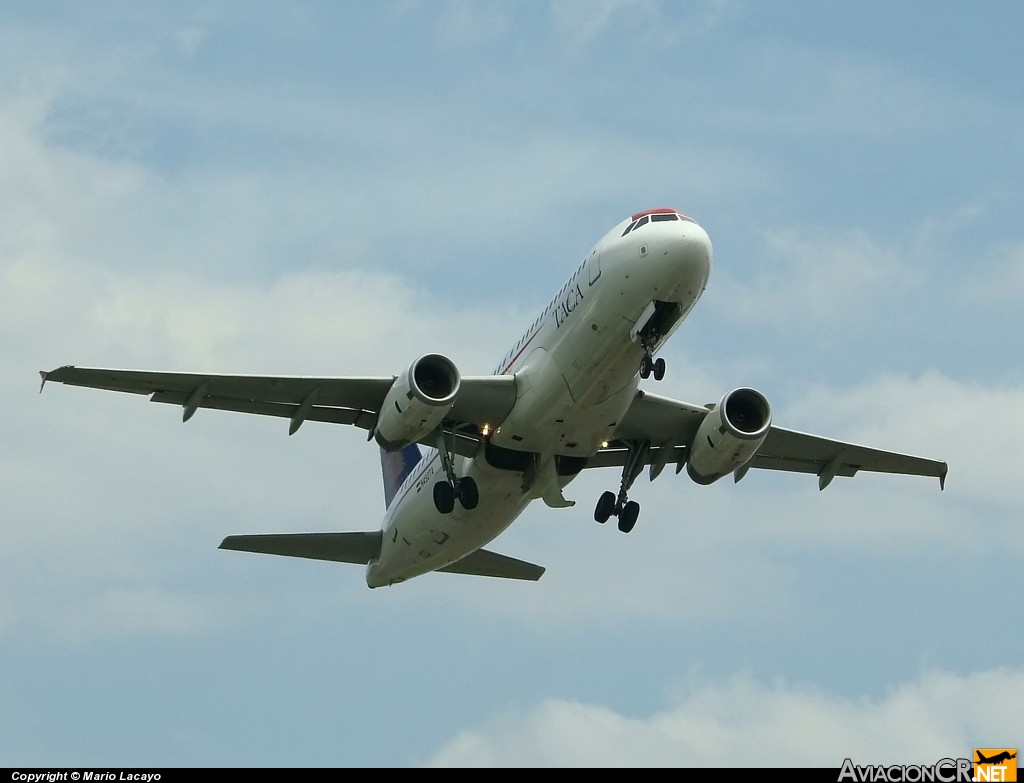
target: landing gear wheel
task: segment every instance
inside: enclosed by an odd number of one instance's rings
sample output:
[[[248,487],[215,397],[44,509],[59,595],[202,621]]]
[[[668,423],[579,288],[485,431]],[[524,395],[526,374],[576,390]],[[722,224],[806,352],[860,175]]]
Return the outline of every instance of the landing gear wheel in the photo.
[[[641,360],[640,373],[641,378],[646,379],[650,376],[653,368],[653,364],[649,355],[645,354]]]
[[[439,481],[434,484],[433,491],[433,498],[435,506],[438,512],[442,514],[450,514],[454,508],[455,494],[453,486],[447,481]]]
[[[609,491],[605,491],[600,497],[596,507],[594,517],[597,522],[603,524],[608,520],[615,510],[616,498],[615,494]]]
[[[653,373],[655,380],[660,381],[665,377],[666,365],[664,358],[659,358],[653,362]]]
[[[479,492],[475,481],[467,477],[459,480],[452,455],[452,442],[455,434],[440,427],[434,432],[441,464],[446,480],[437,481],[433,488],[433,498],[437,511],[443,515],[453,512],[456,496],[467,510],[476,507],[479,501]]]
[[[619,513],[618,527],[621,532],[628,533],[634,528],[640,511],[640,507],[638,503],[634,501],[628,501]]]
[[[464,509],[471,510],[475,508],[479,502],[479,492],[478,487],[474,479],[468,476],[458,480],[458,494],[459,500]]]

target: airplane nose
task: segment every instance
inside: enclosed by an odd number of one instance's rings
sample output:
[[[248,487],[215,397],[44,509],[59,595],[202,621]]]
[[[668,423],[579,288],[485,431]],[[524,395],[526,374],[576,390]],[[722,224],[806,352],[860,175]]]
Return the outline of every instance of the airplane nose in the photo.
[[[687,256],[696,260],[701,261],[706,265],[710,266],[713,253],[712,243],[708,234],[699,224],[694,222],[685,224],[682,243],[687,252]]]
[[[689,215],[674,209],[660,208],[632,215],[632,221],[614,241],[621,247],[625,257],[633,257],[652,270],[657,267],[673,276],[683,275],[689,278],[696,275],[706,281],[710,271],[713,250],[710,238],[706,230]]]
[[[713,250],[711,240],[705,229],[695,222],[681,221],[675,229],[665,248],[665,255],[670,259],[676,274],[695,275],[706,280],[710,273]]]

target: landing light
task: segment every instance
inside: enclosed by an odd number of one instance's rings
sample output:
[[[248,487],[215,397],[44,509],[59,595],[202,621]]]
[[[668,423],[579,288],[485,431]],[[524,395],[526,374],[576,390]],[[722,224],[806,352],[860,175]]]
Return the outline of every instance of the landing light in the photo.
[[[609,445],[609,441],[605,440],[601,440],[601,448],[607,448]]]
[[[490,426],[488,423],[484,423],[481,428],[481,435],[486,438],[490,432]]]

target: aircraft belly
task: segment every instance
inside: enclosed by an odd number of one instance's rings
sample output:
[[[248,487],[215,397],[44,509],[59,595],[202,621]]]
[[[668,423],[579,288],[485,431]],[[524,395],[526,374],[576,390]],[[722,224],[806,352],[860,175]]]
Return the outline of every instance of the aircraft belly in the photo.
[[[471,476],[477,483],[480,497],[478,507],[467,511],[458,502],[450,514],[440,514],[433,505],[432,487],[439,474],[415,492],[411,492],[401,499],[399,508],[391,515],[383,532],[381,553],[377,562],[368,566],[367,583],[372,587],[396,583],[443,567],[484,546],[506,529],[524,509],[527,501],[521,489],[521,474],[493,470],[481,460],[463,460],[458,469],[461,475]]]

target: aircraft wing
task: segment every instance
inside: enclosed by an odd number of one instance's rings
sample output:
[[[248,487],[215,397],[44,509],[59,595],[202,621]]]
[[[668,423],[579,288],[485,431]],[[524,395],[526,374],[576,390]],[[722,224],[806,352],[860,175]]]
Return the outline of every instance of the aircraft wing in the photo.
[[[148,395],[152,401],[183,406],[186,422],[200,407],[287,418],[291,421],[288,434],[293,434],[305,420],[353,425],[370,431],[394,377],[326,377],[262,376],[164,372],[63,366],[55,370],[40,373],[43,384],[52,381],[70,385]],[[454,431],[475,434],[483,423],[503,421],[517,399],[514,376],[463,376],[459,396],[446,422]],[[456,439],[455,451],[467,451],[474,445],[463,440]]]
[[[808,473],[819,476],[819,488],[823,489],[836,476],[853,476],[860,471],[937,477],[943,487],[948,468],[945,462],[863,446],[809,434],[772,425],[763,443],[753,458],[733,475],[738,482],[750,468]],[[647,464],[663,466],[672,462],[680,467],[685,463],[688,448],[709,408],[639,391],[616,431],[616,440],[589,460],[587,467],[624,466],[628,452],[627,441],[647,441],[652,445],[645,458]]]

